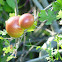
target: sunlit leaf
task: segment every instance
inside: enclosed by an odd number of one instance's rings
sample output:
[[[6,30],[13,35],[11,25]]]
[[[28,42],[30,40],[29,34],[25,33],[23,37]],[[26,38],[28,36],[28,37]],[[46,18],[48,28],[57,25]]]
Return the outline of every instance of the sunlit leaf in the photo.
[[[7,61],[11,60],[12,58],[16,58],[15,57],[11,55],[7,57]]]
[[[3,48],[3,50],[6,54],[10,52],[13,52],[13,50],[11,50],[10,46]]]
[[[36,26],[37,26],[37,21],[34,21],[34,24],[29,28],[28,28],[27,32],[29,32],[34,31]]]
[[[42,46],[37,46],[36,49],[37,50]]]
[[[62,0],[57,0],[61,5],[62,5]]]
[[[57,16],[57,19],[62,18],[62,10],[60,10]]]
[[[9,13],[9,18],[15,16],[15,13]],[[19,14],[18,16],[20,16]]]
[[[4,0],[0,0],[0,4],[3,5],[4,5]]]
[[[2,51],[6,51],[6,47],[2,49],[4,50]]]
[[[15,13],[9,13],[9,17],[11,17],[15,16]]]
[[[1,35],[0,39],[2,40],[3,38]]]

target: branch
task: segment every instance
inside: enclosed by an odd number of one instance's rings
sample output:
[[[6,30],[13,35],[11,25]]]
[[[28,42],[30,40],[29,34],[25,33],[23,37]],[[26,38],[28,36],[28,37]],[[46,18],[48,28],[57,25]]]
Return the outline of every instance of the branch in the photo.
[[[51,36],[52,34],[52,36],[56,34],[56,33],[48,29],[44,29],[50,33]]]
[[[20,38],[15,38],[15,44],[16,48],[12,55],[13,55],[15,54],[15,58],[17,54],[17,50],[19,46],[20,42]],[[18,14],[18,7],[17,0],[15,0],[15,6],[16,4],[15,11],[15,16],[19,15]]]
[[[48,10],[51,6],[52,8],[52,4],[49,5],[45,8],[42,10]],[[38,17],[38,15],[34,20],[36,21]],[[40,8],[40,10],[41,10],[41,9]]]
[[[38,10],[42,10],[43,8],[39,2],[37,1],[39,0],[32,0],[35,5],[40,9]]]
[[[48,54],[39,58],[36,58],[25,62],[37,62],[42,60],[43,59],[44,59],[50,55]],[[62,49],[58,51],[60,52],[58,53],[62,53]],[[55,56],[53,55],[57,53],[55,52],[53,52],[52,55]],[[47,61],[46,60],[46,62],[47,62]]]
[[[40,1],[42,4],[44,8],[48,6],[49,4],[47,0],[40,0]]]
[[[42,22],[39,26],[34,32],[35,33],[36,33],[42,28],[45,23],[45,22],[46,21]],[[53,5],[51,4],[44,9],[45,10],[47,10]],[[38,15],[34,20],[36,21],[38,17]]]
[[[53,21],[52,26],[51,24],[52,30],[53,32],[60,33],[60,31],[58,23],[55,21]]]
[[[43,39],[31,47],[25,54],[23,58],[23,61],[29,53],[33,48],[41,43],[45,38]],[[15,62],[20,62],[18,61],[22,62],[21,59],[21,58],[22,57],[18,58],[19,59]]]

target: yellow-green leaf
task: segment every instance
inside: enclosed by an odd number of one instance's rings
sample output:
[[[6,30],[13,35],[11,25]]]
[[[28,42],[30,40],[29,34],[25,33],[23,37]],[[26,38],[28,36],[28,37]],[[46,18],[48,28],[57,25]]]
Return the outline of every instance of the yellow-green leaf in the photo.
[[[1,35],[0,39],[2,40],[3,38]]]

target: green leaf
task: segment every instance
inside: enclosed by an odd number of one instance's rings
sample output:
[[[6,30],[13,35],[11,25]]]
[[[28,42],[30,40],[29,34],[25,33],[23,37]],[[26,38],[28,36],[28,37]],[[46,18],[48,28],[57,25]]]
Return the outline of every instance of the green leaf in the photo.
[[[5,41],[5,45],[8,46],[10,45],[10,42],[8,40],[4,39]]]
[[[9,18],[15,16],[15,13],[9,13]],[[20,16],[19,14],[18,16]]]
[[[58,10],[62,9],[62,5],[58,2],[53,2],[52,4],[54,12],[55,11],[60,11]]]
[[[41,12],[37,15],[41,18],[38,19],[41,21],[43,21],[47,19],[47,15],[45,10],[41,10]]]
[[[27,32],[29,32],[34,31],[34,30],[37,25],[37,21],[34,21],[34,24],[29,28],[28,28]]]
[[[58,12],[57,19],[62,18],[62,10],[61,10]]]
[[[57,50],[57,53],[55,57],[56,61],[57,60],[60,58],[60,54]]]
[[[62,50],[62,45],[60,45],[60,46]]]
[[[16,58],[15,57],[11,55],[7,57],[7,61],[11,60],[12,58]]]
[[[62,5],[62,0],[57,0],[61,5]]]
[[[3,10],[5,10],[7,12],[14,12],[14,10],[6,3],[8,2],[4,2]],[[9,1],[10,1],[11,0],[9,0]]]
[[[17,3],[19,3],[19,0],[17,0]]]
[[[3,48],[3,50],[6,54],[10,52],[12,52],[14,51],[10,49],[10,46],[8,47]]]
[[[13,8],[14,11],[16,6],[15,4],[15,0],[6,0],[6,2],[7,2],[9,6]]]
[[[2,31],[0,31],[0,34],[4,35],[8,34],[7,33],[5,29]]]
[[[6,51],[6,47],[2,49],[4,50],[2,51]]]
[[[15,16],[15,13],[9,13],[9,17],[11,17]]]
[[[1,35],[0,39],[2,40],[3,38]]]
[[[0,5],[0,11],[4,10],[3,9]]]
[[[36,49],[37,50],[42,46],[37,46]]]
[[[4,5],[4,1],[2,0],[0,0],[0,4],[3,5]]]
[[[48,13],[48,17],[47,15],[48,22],[47,20],[46,25],[52,24],[52,21],[56,20],[56,16],[53,11],[52,12],[49,8]]]
[[[44,21],[47,20],[46,25],[52,24],[52,21],[56,20],[56,16],[52,10],[51,12],[50,8],[47,13],[47,15],[45,10],[41,10],[41,14],[40,12],[38,16],[41,17],[39,19],[40,21]]]
[[[1,58],[1,62],[8,62],[6,61],[8,56],[8,55],[7,54]]]

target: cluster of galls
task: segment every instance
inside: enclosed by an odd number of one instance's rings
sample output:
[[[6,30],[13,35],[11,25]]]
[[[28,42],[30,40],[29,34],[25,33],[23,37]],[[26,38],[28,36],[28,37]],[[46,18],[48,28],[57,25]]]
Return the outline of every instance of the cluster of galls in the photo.
[[[7,32],[11,37],[15,37],[16,38],[21,36],[24,32],[24,30],[29,28],[33,25],[34,21],[34,18],[32,14],[27,13],[25,14],[24,14],[20,16],[14,16],[10,18],[6,21],[6,30]]]

